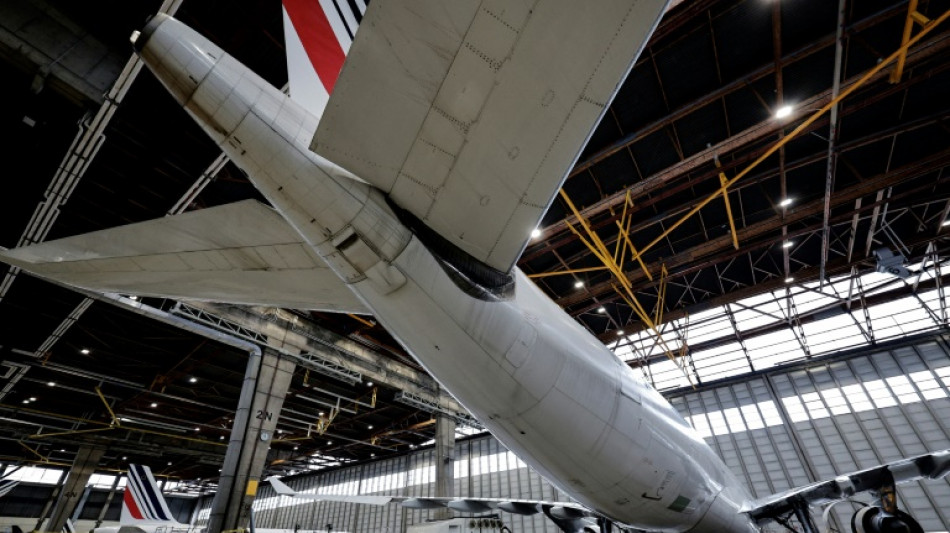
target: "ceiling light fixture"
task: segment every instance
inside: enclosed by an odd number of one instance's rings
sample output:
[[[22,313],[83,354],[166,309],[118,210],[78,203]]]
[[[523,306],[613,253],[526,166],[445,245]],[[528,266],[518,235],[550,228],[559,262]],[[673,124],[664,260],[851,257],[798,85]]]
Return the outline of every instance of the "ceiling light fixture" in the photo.
[[[195,383],[197,382],[197,378],[195,377],[190,377],[189,380],[190,383]]]
[[[574,283],[574,287],[578,289],[583,288],[584,286],[584,282],[579,280]]]
[[[599,307],[597,310],[598,313],[606,313],[606,311],[605,307]]]
[[[52,387],[56,386],[56,383],[54,381],[50,381],[46,384],[50,387]]]
[[[794,281],[794,277],[789,277],[785,278],[785,283],[792,283]]]
[[[617,330],[617,334],[618,336],[622,336],[624,335],[624,331],[622,330]]]
[[[785,197],[787,198],[782,199],[779,204],[782,207],[786,207],[792,203],[794,201],[790,198]]]
[[[793,246],[795,242],[791,241],[785,241],[782,243],[782,247],[785,248],[789,248]]]
[[[366,386],[371,387],[375,384],[371,381],[369,382],[367,382]]]
[[[946,219],[948,220],[943,221],[941,225],[944,226],[950,226],[950,219]]]
[[[84,355],[88,355],[90,352],[90,350],[85,348],[84,348],[80,350],[80,353]]]
[[[158,404],[156,402],[152,402],[149,407],[156,408]]]
[[[775,110],[775,118],[781,119],[787,117],[791,115],[793,111],[793,107],[790,105],[785,105]]]
[[[531,231],[531,238],[536,238],[540,237],[542,233],[540,229],[536,228]]]

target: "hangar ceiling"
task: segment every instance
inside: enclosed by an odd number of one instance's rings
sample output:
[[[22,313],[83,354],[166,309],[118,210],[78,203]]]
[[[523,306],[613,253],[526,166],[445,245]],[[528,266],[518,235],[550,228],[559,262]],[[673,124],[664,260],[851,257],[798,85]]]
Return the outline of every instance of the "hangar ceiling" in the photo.
[[[950,23],[939,25],[909,49],[900,79],[890,80],[890,64],[833,107],[832,99],[901,46],[909,2],[800,0],[688,0],[669,10],[582,154],[518,264],[555,300],[603,341],[614,346],[627,335],[744,298],[796,287],[837,276],[859,277],[893,254],[899,267],[928,261],[936,273],[921,283],[899,282],[865,300],[857,289],[847,303],[858,308],[942,285],[950,191],[946,167],[949,161]],[[136,75],[124,70],[132,54],[127,38],[163,5],[159,2],[15,0],[0,8],[4,182],[0,247],[56,238],[259,196],[240,170],[227,161],[145,69]],[[0,276],[0,460],[68,464],[80,443],[106,443],[110,448],[101,466],[119,469],[133,459],[185,480],[215,479],[247,360],[247,352],[199,332],[204,328],[253,340],[253,334],[180,302],[97,298],[3,268]],[[370,383],[370,373],[346,376],[314,365],[297,368],[269,468],[284,471],[401,453],[432,438],[431,413],[403,399],[400,383]],[[175,14],[279,87],[286,82],[279,0],[183,1]],[[372,351],[377,365],[403,365],[421,376],[425,373],[371,317],[254,309],[230,311],[305,329],[312,338],[350,352]],[[919,14],[933,20],[950,8],[950,0],[920,1]],[[814,318],[793,313],[758,333]],[[313,424],[336,407],[341,410],[321,435]],[[630,360],[636,366],[667,355],[655,353]],[[725,198],[710,196],[738,175]],[[125,71],[126,91],[108,92]],[[777,119],[775,113],[787,104],[790,115]],[[435,384],[419,377],[422,389]]]

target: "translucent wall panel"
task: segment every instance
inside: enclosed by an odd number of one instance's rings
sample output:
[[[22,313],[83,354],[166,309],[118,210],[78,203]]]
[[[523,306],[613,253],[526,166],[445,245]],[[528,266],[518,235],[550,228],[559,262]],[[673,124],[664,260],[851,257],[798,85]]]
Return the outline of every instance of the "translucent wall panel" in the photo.
[[[950,351],[945,337],[931,336],[914,343],[826,361],[804,361],[796,368],[770,372],[697,391],[686,389],[667,395],[673,405],[689,421],[758,498],[840,474],[923,453],[950,448]],[[454,495],[563,501],[566,497],[490,436],[482,436],[456,443]],[[276,496],[265,484],[255,505],[258,527],[321,529],[332,523],[335,531],[405,531],[406,526],[431,519],[434,512],[407,510],[395,505],[378,507],[351,504],[300,502]],[[423,496],[434,495],[433,450],[420,450],[415,454],[296,477],[287,482],[298,491]],[[945,479],[899,486],[900,505],[918,518],[926,531],[950,530],[950,482]],[[543,516],[525,517],[501,513],[501,517],[513,532],[558,532]],[[834,513],[841,530],[847,530],[851,511],[839,505]],[[669,362],[663,380],[683,380],[681,371]],[[868,494],[857,499],[868,502]]]
[[[800,485],[914,455],[950,448],[950,352],[943,336],[915,344],[824,363],[812,362],[794,370],[768,373],[743,382],[671,396],[671,401],[758,497]],[[950,524],[950,482],[946,479],[899,486],[900,505],[918,519],[926,531],[945,531]],[[835,507],[838,523],[847,529],[851,512],[846,506]],[[857,499],[869,502],[869,494]]]

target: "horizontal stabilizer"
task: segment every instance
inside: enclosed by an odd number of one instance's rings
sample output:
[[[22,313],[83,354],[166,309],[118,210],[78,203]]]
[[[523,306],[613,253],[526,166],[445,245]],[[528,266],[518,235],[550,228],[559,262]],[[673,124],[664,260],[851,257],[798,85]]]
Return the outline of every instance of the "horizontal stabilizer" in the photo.
[[[747,503],[741,510],[756,519],[772,518],[792,511],[794,501],[802,501],[815,506],[847,498],[859,493],[869,491],[876,491],[889,482],[888,471],[894,483],[898,484],[923,479],[939,479],[950,473],[950,449],[948,449],[880,465],[827,480],[800,487]]]
[[[508,272],[526,244],[666,8],[668,0],[612,0],[593,4],[571,0],[528,2],[453,0],[429,0],[408,2],[373,2],[367,9],[311,145],[311,150],[356,174],[388,194],[392,201],[469,255],[499,271]]]
[[[253,199],[230,204],[56,240],[0,252],[0,260],[42,277],[92,291],[249,305],[259,305],[365,314],[366,308],[353,293],[283,218],[271,208]]]

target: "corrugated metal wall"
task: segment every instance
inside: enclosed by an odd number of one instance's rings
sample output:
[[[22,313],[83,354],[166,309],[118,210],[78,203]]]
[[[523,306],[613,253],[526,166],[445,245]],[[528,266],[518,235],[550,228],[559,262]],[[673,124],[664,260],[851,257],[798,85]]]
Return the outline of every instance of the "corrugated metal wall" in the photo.
[[[931,336],[917,341],[788,367],[718,386],[669,394],[670,401],[702,434],[757,497],[822,479],[928,451],[950,448],[950,346],[943,336]],[[430,511],[409,511],[394,505],[380,507],[333,503],[294,503],[290,498],[276,498],[268,485],[263,487],[255,507],[258,527],[321,529],[332,523],[334,531],[373,532],[403,532],[408,525],[428,520]],[[455,495],[553,500],[566,498],[491,437],[481,437],[457,443]],[[431,449],[409,455],[297,478],[288,483],[297,490],[318,490],[329,493],[432,496],[434,477]],[[950,482],[946,479],[899,486],[900,506],[913,514],[927,531],[950,530]],[[514,532],[557,532],[542,516],[523,517],[502,513],[502,518]],[[834,508],[840,523],[846,529],[852,511],[847,503]]]
[[[840,474],[931,451],[950,448],[950,352],[946,339],[938,337],[919,343],[872,351],[857,356],[785,371],[776,371],[729,385],[672,396],[670,401],[699,429],[737,475],[744,479],[758,497]],[[926,531],[945,531],[950,525],[950,480],[903,484],[898,489],[901,508],[915,516]],[[835,506],[840,525],[847,527],[853,509],[847,503]],[[857,499],[869,501],[868,494]]]

